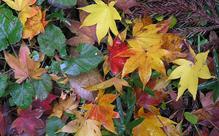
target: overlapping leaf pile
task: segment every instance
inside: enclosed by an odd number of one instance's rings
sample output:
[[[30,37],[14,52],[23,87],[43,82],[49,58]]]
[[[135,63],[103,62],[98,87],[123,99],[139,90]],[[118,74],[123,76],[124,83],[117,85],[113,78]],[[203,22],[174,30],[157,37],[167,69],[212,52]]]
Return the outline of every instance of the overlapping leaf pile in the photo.
[[[83,0],[9,0],[3,0],[0,4],[0,68],[0,135],[19,135],[38,136],[42,135],[55,136],[73,135],[78,136],[97,136],[118,135],[125,136],[129,135],[138,136],[176,136],[193,134],[213,136],[219,134],[218,127],[218,117],[212,114],[218,114],[218,104],[217,99],[219,95],[219,68],[218,53],[217,49],[201,51],[200,45],[196,51],[196,45],[191,45],[186,38],[171,32],[178,21],[174,16],[159,17],[155,16],[148,16],[145,12],[140,17],[135,15],[132,9],[141,7],[137,1],[133,0],[104,1],[100,0],[89,1]],[[206,90],[208,94],[199,93],[198,90]]]

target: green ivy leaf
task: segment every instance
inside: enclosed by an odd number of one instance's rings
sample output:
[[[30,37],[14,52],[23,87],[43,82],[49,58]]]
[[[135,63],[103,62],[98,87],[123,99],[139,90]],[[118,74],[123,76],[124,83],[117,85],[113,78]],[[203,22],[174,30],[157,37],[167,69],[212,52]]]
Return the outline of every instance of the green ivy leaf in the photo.
[[[46,135],[49,136],[63,136],[66,134],[62,133],[55,133],[65,125],[60,118],[56,117],[52,117],[48,119],[46,125]]]
[[[47,26],[45,32],[45,33],[40,34],[37,39],[39,43],[41,51],[48,56],[54,56],[55,52],[55,50],[59,51],[60,55],[63,57],[67,55],[66,50],[66,43],[65,45],[66,39],[62,31],[59,27],[56,26],[51,24],[52,25]]]
[[[31,104],[32,103],[32,99],[34,95],[34,90],[32,86],[29,82],[26,82],[22,84],[21,85],[16,83],[10,86],[9,91],[10,89],[10,94],[12,97],[12,99],[17,106],[24,109],[28,108]]]
[[[80,55],[78,57],[72,58],[69,59],[63,62],[60,66],[62,71],[69,75],[74,76],[76,76],[80,74],[80,73],[84,73],[90,71],[92,69],[97,67],[100,62],[102,62],[103,58],[102,53],[95,47],[91,45],[85,44],[81,44],[76,48],[79,53],[80,51]]]
[[[12,11],[6,8],[0,8],[0,51],[1,51],[7,48],[10,44],[14,44],[20,41],[22,36],[22,25],[18,18],[14,16],[13,15]]]
[[[42,100],[46,99],[49,93],[52,89],[52,84],[51,77],[49,75],[45,74],[43,75],[42,75],[40,80],[32,80],[32,82],[31,82],[33,86],[35,93],[35,95],[38,99]]]
[[[186,120],[190,122],[190,123],[194,125],[197,124],[198,120],[197,116],[196,116],[189,112],[184,112],[184,116]]]
[[[49,3],[54,6],[60,8],[70,8],[76,5],[77,1],[78,0],[48,0]]]
[[[8,76],[4,74],[0,74],[0,97],[4,96],[6,88],[7,88],[8,82]]]

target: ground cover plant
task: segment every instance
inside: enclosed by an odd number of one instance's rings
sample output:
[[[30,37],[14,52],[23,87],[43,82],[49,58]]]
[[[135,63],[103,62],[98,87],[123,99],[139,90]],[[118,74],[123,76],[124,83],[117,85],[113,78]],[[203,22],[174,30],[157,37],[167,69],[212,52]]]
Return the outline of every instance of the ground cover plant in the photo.
[[[0,136],[118,136],[219,136],[219,104],[218,100],[219,94],[219,39],[218,35],[219,21],[219,2],[214,0],[115,0],[0,0]]]

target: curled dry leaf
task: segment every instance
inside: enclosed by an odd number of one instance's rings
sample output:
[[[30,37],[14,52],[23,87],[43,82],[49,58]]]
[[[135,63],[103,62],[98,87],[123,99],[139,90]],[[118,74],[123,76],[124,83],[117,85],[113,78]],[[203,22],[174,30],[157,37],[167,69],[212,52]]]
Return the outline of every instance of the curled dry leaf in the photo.
[[[65,98],[67,99],[62,100],[64,99],[60,99],[59,102],[60,103],[58,103],[53,107],[52,114],[49,116],[55,116],[61,118],[64,112],[72,113],[78,106],[79,102],[79,100],[77,100],[76,95],[72,94],[69,96]]]
[[[100,127],[101,127],[101,123],[98,122],[98,121],[90,119],[87,119],[80,115],[82,114],[76,111],[77,112],[74,112],[75,117],[76,115],[76,119],[71,121],[67,124],[60,130],[57,132],[73,133],[75,133],[76,136],[88,136],[86,135],[93,136],[101,136]]]
[[[77,76],[71,77],[70,78],[70,83],[71,87],[75,92],[77,94],[82,98],[87,100],[90,101],[94,101],[94,94],[86,89],[84,89],[88,86],[90,86],[100,83],[102,80],[102,78],[99,72],[97,71],[99,70],[93,70],[87,73],[83,73]]]
[[[40,76],[45,73],[47,72],[47,70],[43,68],[40,68],[41,60],[37,61],[34,61],[30,56],[30,51],[28,47],[23,43],[20,48],[19,53],[19,54],[18,58],[12,55],[7,52],[4,52],[4,54],[6,61],[8,64],[13,70],[15,75],[15,79],[17,79],[16,83],[20,83],[22,82],[29,77],[35,79],[40,79]]]

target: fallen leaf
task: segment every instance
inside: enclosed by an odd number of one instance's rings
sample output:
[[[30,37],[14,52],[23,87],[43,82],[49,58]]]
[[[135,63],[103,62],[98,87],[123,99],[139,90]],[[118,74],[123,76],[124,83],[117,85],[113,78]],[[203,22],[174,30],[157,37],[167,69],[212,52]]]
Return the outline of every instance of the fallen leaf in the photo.
[[[83,73],[77,76],[71,77],[70,78],[70,83],[71,87],[75,92],[77,94],[82,98],[87,100],[90,101],[94,101],[94,95],[90,91],[86,89],[87,86],[91,86],[95,84],[97,84],[101,82],[102,82],[102,78],[99,72],[97,71],[99,70],[92,70],[87,73]]]
[[[128,40],[128,43],[131,47],[136,48],[142,48],[146,49],[153,46],[157,46],[160,47],[163,43],[164,45],[163,34],[167,31],[165,30],[168,25],[168,22],[166,21],[163,22],[158,24],[148,24],[151,23],[152,22],[145,20],[147,21],[142,20],[144,21],[136,21],[134,24],[132,32],[133,37],[132,38]],[[147,23],[148,21],[149,23]]]
[[[177,123],[167,118],[163,117],[160,115],[159,114],[157,115],[154,113],[150,112],[144,113],[144,109],[142,107],[138,112],[138,116],[143,117],[144,119],[142,123],[137,126],[133,129],[133,136],[166,136],[166,132],[161,128],[165,127],[170,126]],[[177,135],[176,133],[175,135]]]
[[[109,30],[110,29],[114,35],[118,35],[118,32],[117,27],[115,21],[116,20],[121,20],[121,18],[119,14],[115,8],[114,7],[114,6],[116,2],[114,1],[110,2],[108,5],[106,4],[101,0],[95,0],[95,3],[97,4],[93,4],[85,7],[79,8],[80,9],[89,13],[90,13],[85,19],[82,24],[82,28],[84,26],[91,26],[96,24],[96,33],[99,44],[101,40],[105,37]]]
[[[108,88],[112,86],[114,86],[118,92],[122,93],[122,87],[125,86],[129,86],[128,82],[123,79],[120,79],[116,77],[114,77],[110,79],[95,85],[87,87],[86,89],[91,90],[89,91],[94,91]]]
[[[147,49],[149,50],[146,51],[142,48],[131,48],[126,51],[122,52],[117,56],[120,56],[129,57],[126,62],[123,69],[122,73],[122,77],[123,77],[130,73],[136,71],[134,70],[138,69],[139,75],[144,87],[146,87],[145,86],[149,80],[153,69],[159,72],[163,75],[165,76],[166,74],[166,72],[164,64],[162,60],[163,58],[164,60],[164,56],[167,57],[171,55],[171,52],[168,51],[157,46],[154,46]]]
[[[207,66],[206,61],[209,51],[202,53],[200,53],[194,56],[195,62],[183,59],[178,59],[172,62],[175,64],[180,65],[180,66],[175,69],[170,75],[168,79],[171,80],[180,78],[177,100],[182,96],[186,89],[192,94],[194,101],[196,98],[196,97],[198,86],[198,78],[207,79],[213,78],[212,77]]]
[[[33,102],[32,104],[33,108],[38,109],[42,109],[45,114],[50,114],[52,109],[52,105],[51,104],[57,97],[57,96],[50,93],[46,99],[42,101],[39,99],[38,99],[34,101]]]
[[[74,111],[78,106],[79,102],[74,94],[71,95],[65,99],[64,100],[62,99],[59,100],[59,104],[58,102],[53,108],[52,113],[50,116],[55,116],[61,118],[64,112],[66,112],[70,113]]]
[[[37,10],[36,7],[31,7],[31,5],[35,4],[36,0],[3,0],[8,6],[17,11],[19,11],[19,18],[22,24],[24,25],[26,23],[27,19],[32,17],[36,15],[37,14]]]
[[[115,106],[111,104],[117,97],[117,95],[113,94],[104,94],[97,98],[96,103],[97,104],[91,104],[93,103],[87,104],[82,108],[85,110],[87,110],[87,117],[90,119],[98,121],[108,130],[114,133],[116,133],[113,121],[113,118],[117,118],[118,117],[118,113],[114,111],[114,108]]]
[[[46,14],[45,10],[44,12],[42,12],[40,7],[36,7],[37,12],[38,13],[30,18],[28,18],[24,26],[23,31],[23,39],[29,39],[31,40],[32,38],[40,33],[44,32],[44,29],[48,22],[45,19]]]
[[[40,68],[40,61],[42,60],[36,61],[34,61],[34,60],[30,58],[30,51],[28,47],[23,43],[20,48],[19,53],[19,54],[18,58],[14,57],[14,56],[6,52],[4,52],[4,54],[6,61],[8,64],[13,70],[15,75],[15,79],[17,79],[17,81],[15,82],[19,83],[23,82],[25,79],[29,77],[35,79],[40,79],[40,76],[45,73],[46,73],[46,69],[42,68]]]
[[[98,121],[90,119],[89,119],[85,120],[85,121],[83,125],[77,132],[75,135],[76,136],[89,136],[87,135],[92,136],[100,136],[102,135],[100,129],[100,123]]]
[[[109,57],[108,56],[109,61],[108,59],[110,66],[111,72],[115,75],[121,72],[127,59],[127,58],[116,56],[117,55],[121,52],[122,52],[128,49],[128,47],[126,43],[121,41],[117,36],[113,41],[113,45],[109,46],[108,45]]]
[[[135,88],[137,102],[136,103],[141,107],[147,108],[150,105],[154,106],[158,106],[163,100],[165,95],[164,93],[160,91],[156,91],[154,92],[154,96],[152,96],[149,94],[145,92],[141,89],[137,88],[136,90]]]
[[[15,120],[14,121],[12,124],[12,128],[16,129],[17,133],[20,135],[25,135],[25,134],[30,136],[34,136],[39,135],[37,131],[44,128],[45,126],[44,122],[40,119],[39,119],[43,113],[43,111],[39,109],[34,109],[33,111],[30,107],[29,109],[23,110],[18,110],[18,113],[19,117]]]
[[[73,46],[75,46],[82,43],[93,44],[97,41],[97,40],[95,32],[96,31],[95,27],[80,27],[81,23],[78,21],[71,20],[71,25],[67,27],[71,30],[72,34],[73,33],[77,35],[72,37],[73,38],[68,39],[67,44]]]
[[[4,112],[3,107],[4,106],[0,106],[0,135],[3,136],[7,134],[7,129],[8,121],[7,123],[6,119],[7,114]]]

